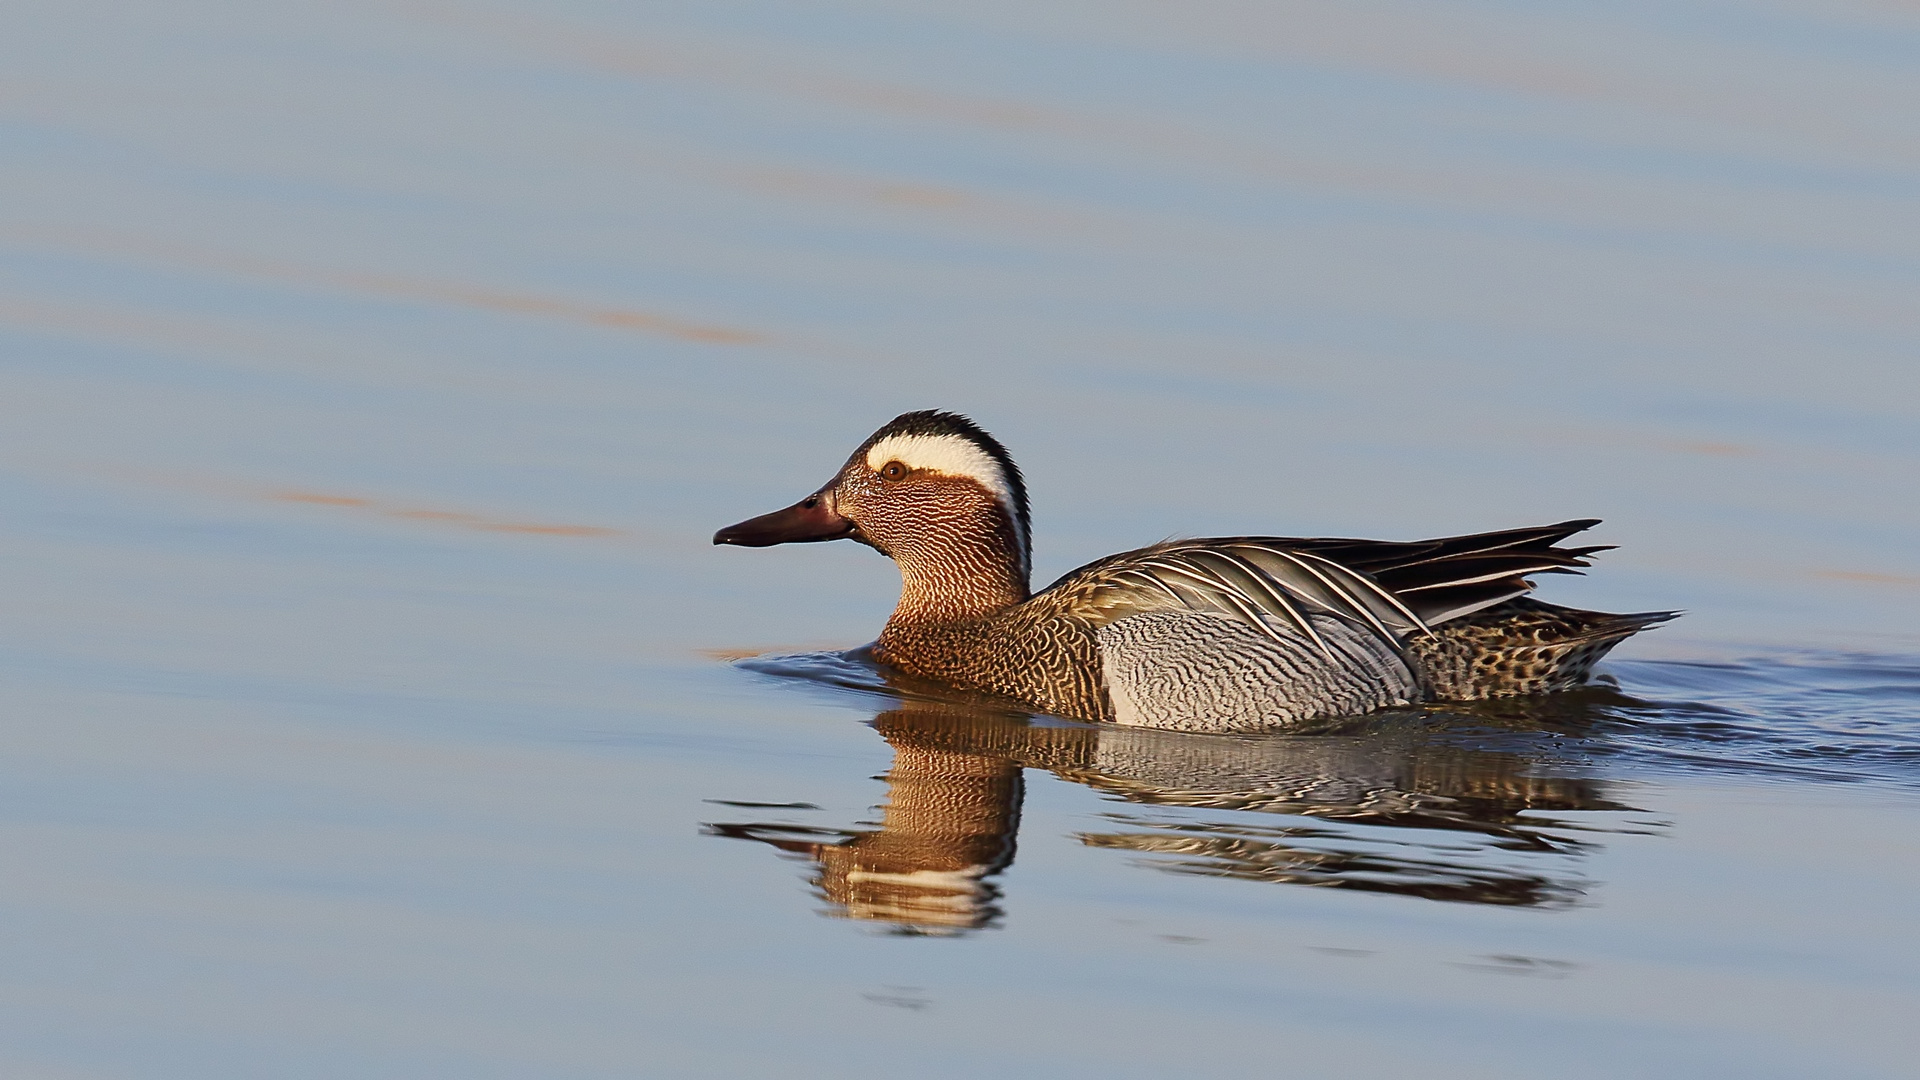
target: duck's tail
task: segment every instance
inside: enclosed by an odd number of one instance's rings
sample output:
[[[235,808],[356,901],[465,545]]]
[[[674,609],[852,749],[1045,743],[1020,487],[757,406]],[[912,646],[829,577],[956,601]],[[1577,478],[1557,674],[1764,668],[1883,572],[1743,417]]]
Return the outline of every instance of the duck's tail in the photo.
[[[1433,628],[1433,634],[1416,636],[1407,642],[1407,653],[1430,699],[1464,701],[1558,692],[1585,684],[1596,662],[1627,637],[1678,616],[1680,612],[1616,614],[1578,610],[1519,597]]]

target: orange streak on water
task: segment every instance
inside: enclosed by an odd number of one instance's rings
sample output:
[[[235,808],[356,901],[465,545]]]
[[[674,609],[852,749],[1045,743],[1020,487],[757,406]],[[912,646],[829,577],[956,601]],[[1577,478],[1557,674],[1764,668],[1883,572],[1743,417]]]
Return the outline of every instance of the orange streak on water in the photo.
[[[8,239],[17,238],[225,274],[418,302],[424,302],[570,321],[620,330],[662,335],[696,343],[734,346],[766,343],[768,336],[752,331],[627,308],[598,306],[560,298],[498,290],[454,282],[380,274],[346,272],[183,246],[130,235],[87,231],[10,229]],[[0,310],[0,315],[22,321],[11,307]]]
[[[366,498],[296,490],[269,492],[266,497],[275,501],[364,510],[386,517],[450,525],[480,531],[568,537],[606,537],[622,535],[622,530],[597,526],[493,520],[465,512],[391,506]]]
[[[282,492],[269,497],[280,501],[299,502],[320,505],[362,507],[371,505],[367,499],[305,492]]]
[[[604,527],[572,525],[498,522],[477,522],[472,527],[485,531],[576,537],[598,537],[620,535],[619,530]]]
[[[778,645],[759,648],[702,648],[695,650],[696,654],[708,659],[727,663],[767,656],[837,652],[846,650],[845,642],[840,644]]]
[[[751,658],[765,654],[769,650],[749,649],[743,649],[710,648],[697,650],[698,654],[712,660],[724,662],[733,662]]]
[[[1712,456],[1750,456],[1759,452],[1752,447],[1732,443],[1701,441],[1683,441],[1669,444],[1672,449],[1684,452]]]
[[[1834,580],[1865,584],[1891,585],[1907,587],[1920,587],[1920,576],[1914,576],[1869,572],[1847,571],[1815,571],[1813,576]]]
[[[628,309],[595,307],[558,299],[384,276],[342,275],[332,280],[360,291],[441,302],[482,309],[571,320],[618,329],[653,333],[706,344],[746,345],[764,342],[764,336],[750,331],[694,322]]]

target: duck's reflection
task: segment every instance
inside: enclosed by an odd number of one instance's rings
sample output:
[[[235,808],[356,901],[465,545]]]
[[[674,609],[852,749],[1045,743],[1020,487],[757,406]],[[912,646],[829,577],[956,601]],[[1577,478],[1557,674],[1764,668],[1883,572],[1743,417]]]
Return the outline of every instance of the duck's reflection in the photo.
[[[814,883],[837,912],[856,919],[882,920],[910,930],[967,929],[985,926],[999,916],[998,889],[990,879],[1012,862],[1023,790],[1022,765],[1011,757],[957,750],[922,739],[917,720],[927,718],[920,710],[902,709],[880,714],[875,724],[894,749],[893,765],[885,775],[888,791],[878,829],[848,831],[828,840],[814,831],[779,825],[717,824],[708,827],[718,834],[760,840],[811,859],[818,867]]]
[[[878,827],[832,830],[764,823],[712,823],[711,833],[763,842],[812,861],[815,885],[837,915],[888,923],[905,933],[961,932],[990,925],[1002,914],[995,877],[1013,861],[1026,768],[1041,769],[1107,793],[1134,808],[1105,814],[1103,827],[1077,835],[1088,846],[1134,852],[1165,871],[1503,905],[1555,905],[1578,901],[1587,884],[1577,865],[1592,842],[1569,835],[1592,827],[1557,814],[1630,809],[1608,797],[1600,780],[1555,775],[1560,735],[1489,714],[1450,723],[1430,715],[1370,718],[1362,731],[1296,736],[1205,736],[1108,726],[1053,725],[989,706],[909,698],[873,720],[894,753]],[[1562,701],[1550,723],[1562,734],[1579,721],[1581,704]]]

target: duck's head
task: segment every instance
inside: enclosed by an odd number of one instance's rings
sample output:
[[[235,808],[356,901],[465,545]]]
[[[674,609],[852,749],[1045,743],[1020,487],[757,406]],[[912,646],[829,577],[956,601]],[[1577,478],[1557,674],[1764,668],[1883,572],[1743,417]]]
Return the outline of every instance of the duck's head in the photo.
[[[969,581],[997,592],[1013,591],[1025,599],[1030,565],[1029,508],[1021,473],[1001,444],[963,415],[924,410],[901,415],[868,437],[828,484],[791,507],[736,524],[716,532],[713,543],[755,547],[850,538],[868,544],[899,563],[910,590],[921,580]]]

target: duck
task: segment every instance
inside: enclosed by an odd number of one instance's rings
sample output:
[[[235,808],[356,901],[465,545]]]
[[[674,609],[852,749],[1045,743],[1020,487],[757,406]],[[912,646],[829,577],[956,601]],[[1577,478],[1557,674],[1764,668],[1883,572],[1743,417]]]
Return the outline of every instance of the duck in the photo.
[[[1580,573],[1605,546],[1560,546],[1598,518],[1410,542],[1264,536],[1174,539],[1099,559],[1031,591],[1031,513],[1023,475],[1004,445],[962,413],[926,409],[900,415],[867,437],[827,483],[792,506],[720,529],[713,544],[746,547],[852,540],[893,559],[903,579],[899,602],[870,650],[875,661],[908,675],[1009,700],[1031,711],[1071,720],[1193,732],[1295,731],[1386,709],[1564,692],[1587,684],[1596,662],[1626,638],[1678,616],[1672,611],[1613,614],[1559,606],[1531,598],[1533,575]]]

